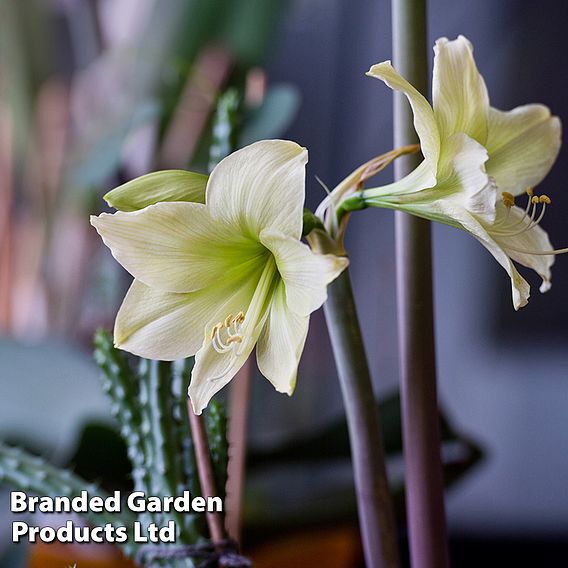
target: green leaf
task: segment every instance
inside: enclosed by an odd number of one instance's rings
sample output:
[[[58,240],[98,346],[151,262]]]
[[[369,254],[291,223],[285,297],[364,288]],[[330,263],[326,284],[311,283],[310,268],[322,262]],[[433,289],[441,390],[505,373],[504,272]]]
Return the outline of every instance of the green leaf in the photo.
[[[129,212],[138,210],[158,202],[174,202],[179,201],[205,203],[205,191],[208,175],[180,170],[162,170],[139,177],[113,189],[104,196],[105,201],[111,206],[121,211]]]

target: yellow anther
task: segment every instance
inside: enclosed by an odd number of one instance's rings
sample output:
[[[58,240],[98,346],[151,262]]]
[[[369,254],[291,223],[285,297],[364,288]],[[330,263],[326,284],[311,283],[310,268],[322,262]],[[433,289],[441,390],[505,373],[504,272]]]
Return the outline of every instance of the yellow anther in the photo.
[[[227,340],[228,345],[229,344],[234,343],[240,343],[242,342],[242,338],[240,336],[236,335],[232,336],[229,336]]]
[[[233,321],[233,317],[232,314],[229,314],[224,321],[224,325],[227,329],[230,326],[232,321]]]
[[[511,193],[507,192],[503,192],[502,195],[503,202],[505,206],[509,208],[513,206],[515,202],[515,198],[514,197]]]
[[[533,204],[537,204],[540,203],[540,200],[538,196],[533,196],[531,199],[531,203]]]
[[[539,201],[544,204],[549,205],[551,204],[551,200],[548,196],[543,194],[543,195],[540,196]]]
[[[235,316],[234,321],[237,323],[243,323],[245,319],[245,314],[241,311]]]
[[[210,337],[212,340],[215,336],[218,330],[219,329],[223,327],[223,325],[221,321],[214,326],[213,327],[211,331]]]
[[[533,189],[532,187],[528,187],[526,191],[527,195],[531,197],[533,196]]]

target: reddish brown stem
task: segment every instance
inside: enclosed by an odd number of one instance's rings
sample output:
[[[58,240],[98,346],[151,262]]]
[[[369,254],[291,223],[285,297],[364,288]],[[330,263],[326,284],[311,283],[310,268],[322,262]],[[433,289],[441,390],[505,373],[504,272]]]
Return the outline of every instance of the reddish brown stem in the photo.
[[[216,496],[216,491],[214,474],[203,417],[195,414],[188,398],[188,411],[191,431],[194,447],[200,484],[203,497],[207,498]],[[224,539],[224,533],[221,515],[217,512],[213,511],[206,513],[208,526],[211,539],[215,545],[221,543]]]
[[[226,528],[229,536],[237,542],[241,540],[242,508],[245,477],[247,432],[250,383],[252,368],[250,358],[236,376],[231,385],[228,435],[229,443],[229,456],[226,503]]]

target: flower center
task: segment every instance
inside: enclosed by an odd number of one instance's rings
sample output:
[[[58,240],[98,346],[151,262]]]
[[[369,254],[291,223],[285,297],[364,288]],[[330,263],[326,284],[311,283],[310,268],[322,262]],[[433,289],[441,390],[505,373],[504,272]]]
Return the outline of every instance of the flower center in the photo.
[[[224,321],[216,324],[212,329],[210,334],[212,345],[217,352],[221,354],[231,352],[235,353],[239,344],[243,342],[243,324],[245,320],[245,314],[241,311],[235,316],[229,314]]]

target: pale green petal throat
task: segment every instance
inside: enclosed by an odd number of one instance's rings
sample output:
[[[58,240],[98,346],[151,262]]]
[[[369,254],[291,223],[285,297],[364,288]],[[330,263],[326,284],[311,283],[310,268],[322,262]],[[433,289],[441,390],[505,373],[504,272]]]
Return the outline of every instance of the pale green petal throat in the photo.
[[[306,150],[290,141],[272,140],[259,142],[238,151],[221,161],[208,179],[188,172],[158,172],[133,181],[107,194],[107,201],[121,208],[120,212],[92,217],[91,221],[114,256],[135,279],[118,313],[114,333],[116,346],[146,358],[172,360],[196,355],[189,391],[195,412],[201,413],[213,395],[229,382],[242,366],[258,342],[257,355],[260,370],[278,391],[291,394],[295,386],[297,369],[307,332],[310,314],[326,300],[326,287],[348,264],[347,258],[315,253],[300,241],[303,211]]]

